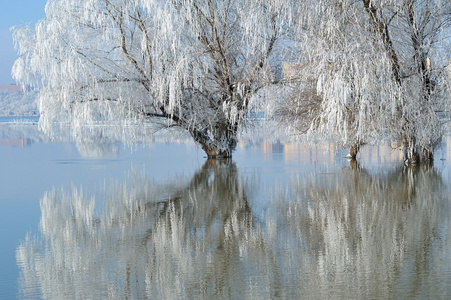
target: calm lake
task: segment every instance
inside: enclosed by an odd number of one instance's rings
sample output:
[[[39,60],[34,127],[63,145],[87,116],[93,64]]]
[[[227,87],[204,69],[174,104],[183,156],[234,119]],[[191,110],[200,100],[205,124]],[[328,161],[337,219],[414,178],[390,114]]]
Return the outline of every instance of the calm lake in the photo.
[[[182,139],[169,142],[159,138],[132,146],[112,141],[100,136],[75,142],[51,139],[38,131],[34,122],[0,122],[0,299],[329,299],[449,299],[451,295],[451,138],[437,150],[434,164],[405,168],[398,150],[390,151],[388,146],[364,148],[356,164],[343,158],[347,153],[333,145],[311,146],[303,144],[246,139],[240,142],[232,160],[207,161],[202,150],[193,143]]]

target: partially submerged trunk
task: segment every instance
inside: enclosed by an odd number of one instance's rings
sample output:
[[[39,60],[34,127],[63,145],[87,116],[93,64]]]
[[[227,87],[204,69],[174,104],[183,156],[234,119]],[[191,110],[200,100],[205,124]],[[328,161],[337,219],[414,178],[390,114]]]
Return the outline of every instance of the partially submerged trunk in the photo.
[[[347,158],[354,160],[355,160],[358,153],[360,149],[364,144],[365,143],[358,142],[356,143],[350,147],[349,152],[347,156]]]
[[[404,161],[406,165],[412,165],[420,163],[421,160],[416,142],[414,137],[406,137],[403,144],[404,154]]]
[[[404,156],[405,160],[404,161],[406,165],[414,165],[420,163],[420,155],[416,152],[418,151],[412,150],[407,150],[409,151],[405,151]]]
[[[228,124],[221,124],[216,126],[213,130],[205,129],[200,131],[195,129],[189,130],[195,141],[200,145],[207,155],[208,159],[219,159],[230,158],[232,157],[232,153],[235,149],[237,145],[237,135],[238,127],[236,124],[232,125]]]
[[[422,161],[433,161],[433,150],[425,148],[423,148],[422,151],[422,158],[421,156]]]
[[[223,159],[230,158],[232,157],[232,153],[234,149],[226,149],[228,150],[220,149],[213,145],[208,144],[199,142],[202,148],[205,152],[207,155],[208,159]]]
[[[432,162],[433,160],[433,156],[434,150],[430,148],[422,147],[418,146],[415,142],[415,138],[406,138],[404,144],[403,143],[404,155],[404,161],[406,165],[412,165],[417,164],[421,162]]]

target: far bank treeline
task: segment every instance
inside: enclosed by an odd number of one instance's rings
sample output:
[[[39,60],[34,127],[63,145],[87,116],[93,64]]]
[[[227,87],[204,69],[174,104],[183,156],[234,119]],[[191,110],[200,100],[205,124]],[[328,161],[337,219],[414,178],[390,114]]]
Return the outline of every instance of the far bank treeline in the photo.
[[[164,0],[49,0],[46,6],[46,17],[33,28],[13,27],[14,38],[20,56],[13,68],[13,75],[19,82],[39,89],[40,128],[50,133],[57,124],[71,124],[73,128],[94,124],[100,121],[126,125],[154,122],[166,128],[178,127],[189,133],[210,158],[230,157],[237,144],[238,135],[252,111],[263,111],[299,134],[340,142],[354,158],[360,147],[366,144],[375,144],[384,139],[395,141],[403,148],[407,162],[413,163],[432,159],[434,150],[447,132],[450,107],[450,83],[451,1],[437,0],[359,0]]]

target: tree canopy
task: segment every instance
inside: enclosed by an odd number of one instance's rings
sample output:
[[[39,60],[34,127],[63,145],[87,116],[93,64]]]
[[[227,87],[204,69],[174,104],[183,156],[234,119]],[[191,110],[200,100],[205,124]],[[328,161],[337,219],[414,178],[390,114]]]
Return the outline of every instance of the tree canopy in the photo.
[[[449,112],[449,55],[451,2],[438,0],[372,1],[344,1],[327,0],[316,2],[314,11],[317,17],[309,19],[306,41],[302,50],[306,60],[299,68],[300,79],[294,89],[299,96],[285,99],[281,107],[281,113],[289,120],[295,123],[300,130],[338,141],[351,149],[351,155],[355,156],[359,147],[366,143],[374,143],[387,138],[397,141],[404,149],[407,162],[418,162],[421,154],[423,159],[431,159],[433,151],[442,139]]]
[[[198,0],[174,0],[170,1],[148,0],[50,0],[46,7],[46,18],[40,21],[34,30],[25,27],[16,29],[14,35],[21,55],[14,67],[14,76],[21,81],[40,88],[41,127],[49,131],[56,121],[67,121],[80,126],[90,122],[124,120],[141,123],[165,120],[165,127],[178,126],[187,131],[202,147],[210,157],[230,156],[236,145],[238,129],[242,124],[249,109],[251,99],[260,89],[279,82],[276,75],[279,62],[290,58],[294,35],[290,33],[289,20],[294,20],[293,1],[232,0],[224,1]]]
[[[263,94],[277,105],[276,117],[298,131],[308,135],[337,141],[349,148],[354,158],[361,145],[391,138],[402,147],[409,163],[430,158],[443,137],[449,112],[449,56],[451,1],[433,0],[336,1],[264,0],[167,0],[49,0],[46,7],[46,17],[33,29],[27,27],[15,28],[14,35],[20,54],[12,73],[21,82],[40,88],[41,128],[48,131],[57,123],[68,122],[75,128],[100,122],[131,124],[161,123],[165,128],[179,127],[188,132],[210,157],[230,157],[237,144],[238,133]]]

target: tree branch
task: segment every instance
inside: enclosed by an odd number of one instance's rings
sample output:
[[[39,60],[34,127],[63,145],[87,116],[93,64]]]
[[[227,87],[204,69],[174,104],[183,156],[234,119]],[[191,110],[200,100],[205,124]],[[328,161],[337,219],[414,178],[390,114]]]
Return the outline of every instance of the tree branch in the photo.
[[[395,51],[389,34],[388,25],[383,22],[377,15],[377,9],[374,5],[372,0],[362,0],[364,7],[365,11],[368,13],[373,29],[378,33],[381,38],[390,60],[393,72],[393,76],[398,85],[401,85],[401,81],[399,60]]]

